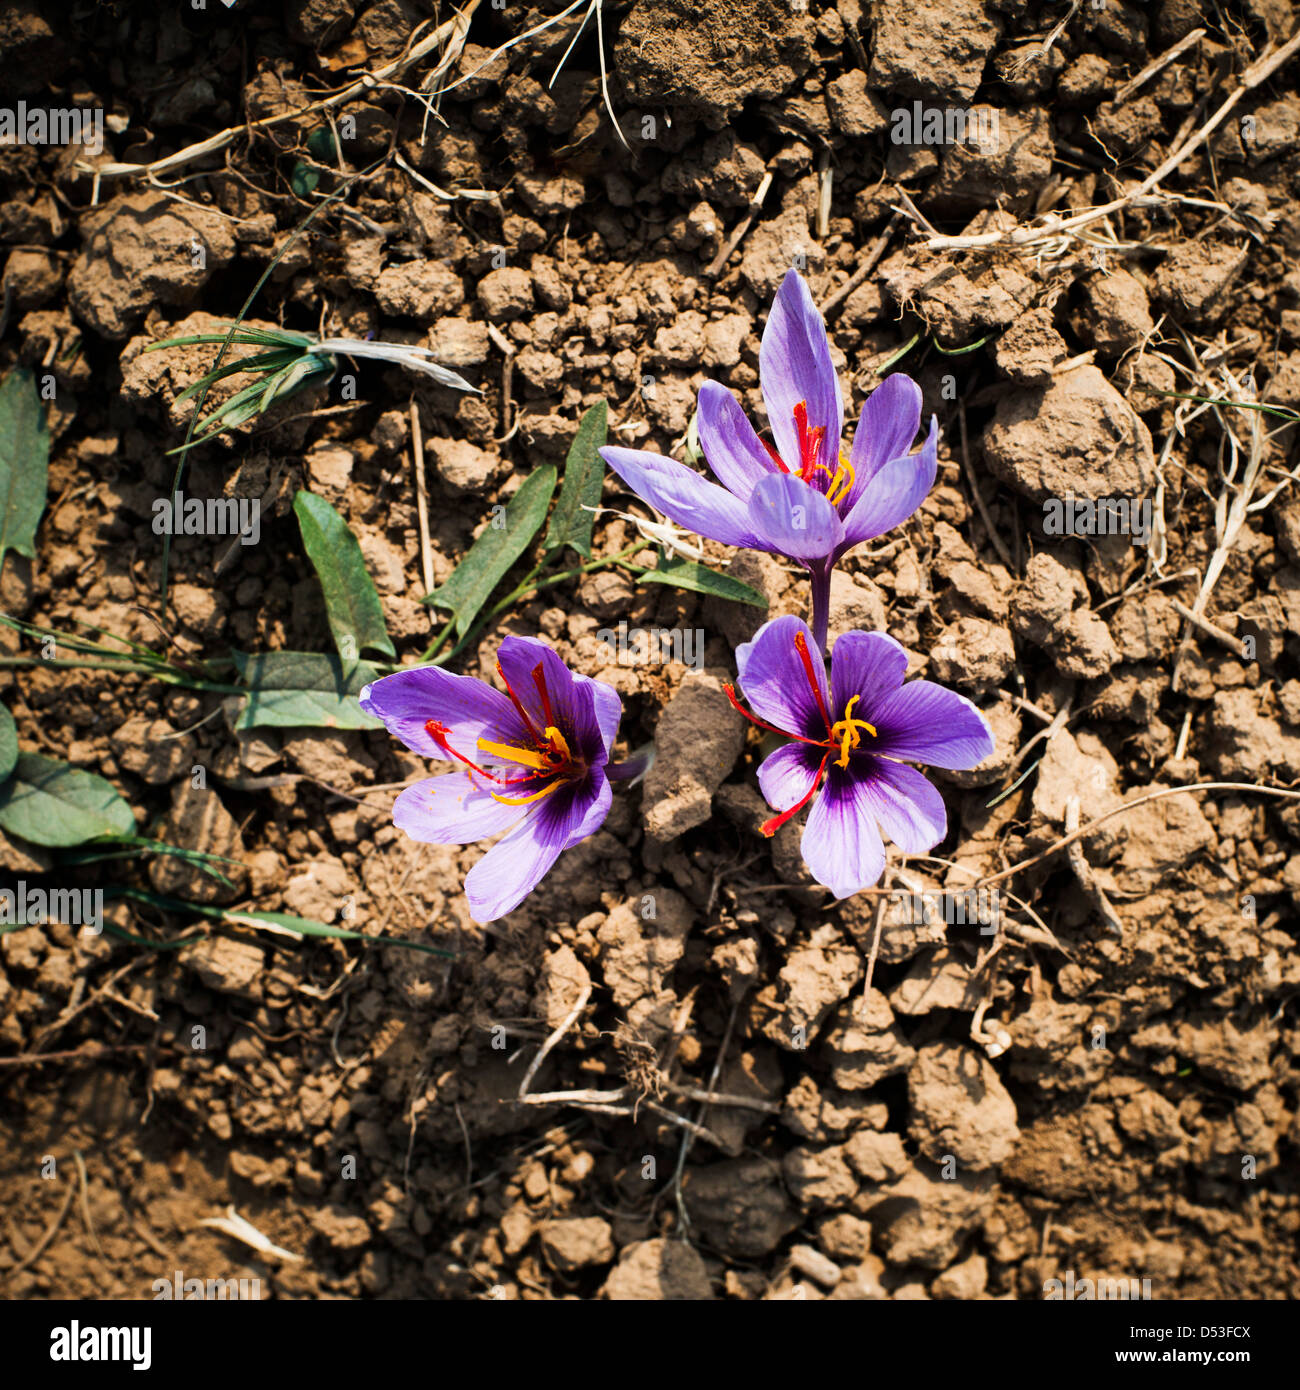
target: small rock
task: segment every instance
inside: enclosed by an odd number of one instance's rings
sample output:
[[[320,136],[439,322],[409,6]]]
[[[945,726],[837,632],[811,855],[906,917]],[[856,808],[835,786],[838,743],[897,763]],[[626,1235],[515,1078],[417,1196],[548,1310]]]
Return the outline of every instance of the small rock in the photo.
[[[1015,665],[1015,653],[1010,634],[1006,628],[981,618],[971,616],[959,619],[944,629],[929,655],[935,677],[940,683],[955,685],[976,695],[985,693],[997,687]]]
[[[1140,497],[1154,482],[1155,462],[1149,430],[1097,368],[1083,365],[1054,377],[1049,385],[1009,393],[999,400],[994,419],[984,432],[984,454],[993,472],[1010,486],[1035,501],[1071,496],[1088,499],[1119,496]]]
[[[506,266],[490,271],[480,282],[477,289],[477,297],[491,321],[501,323],[520,318],[533,310],[533,287],[531,274],[519,267]]]
[[[439,476],[448,486],[461,493],[486,493],[498,485],[510,471],[509,463],[498,454],[490,453],[464,439],[435,438],[425,441],[435,468]]]
[[[212,937],[183,948],[179,957],[181,964],[196,972],[203,986],[216,992],[248,998],[258,998],[258,983],[265,968],[265,952],[250,943],[225,937]]]
[[[911,1113],[908,1133],[930,1160],[942,1163],[950,1154],[966,1169],[993,1169],[1014,1150],[1019,1137],[1015,1105],[989,1061],[975,1049],[951,1043],[935,1043],[920,1050],[907,1076]]]
[[[549,1220],[540,1225],[540,1243],[543,1255],[552,1268],[563,1274],[568,1274],[590,1266],[607,1264],[614,1258],[615,1248],[610,1224],[600,1217]]]
[[[387,313],[395,316],[412,318],[427,322],[456,312],[464,302],[464,290],[460,276],[443,263],[436,261],[424,261],[392,266],[382,272],[375,284],[375,294],[381,308]]]
[[[733,768],[744,741],[744,719],[733,709],[722,688],[732,677],[724,670],[707,669],[689,673],[659,716],[655,736],[657,757],[644,782],[643,814],[648,835],[664,844],[710,818],[713,794]]]
[[[952,1266],[936,1278],[930,1287],[930,1296],[937,1299],[969,1301],[980,1298],[986,1290],[988,1275],[987,1260],[977,1252],[964,1261]]]
[[[701,1257],[690,1245],[680,1240],[659,1238],[631,1244],[622,1250],[619,1261],[607,1279],[602,1291],[604,1297],[613,1301],[678,1301],[711,1299],[712,1295],[707,1270]]]
[[[764,1158],[741,1158],[703,1168],[692,1168],[687,1172],[683,1185],[684,1198],[693,1224],[697,1225],[711,1246],[740,1259],[753,1259],[770,1253],[801,1221],[782,1188],[779,1169]]]

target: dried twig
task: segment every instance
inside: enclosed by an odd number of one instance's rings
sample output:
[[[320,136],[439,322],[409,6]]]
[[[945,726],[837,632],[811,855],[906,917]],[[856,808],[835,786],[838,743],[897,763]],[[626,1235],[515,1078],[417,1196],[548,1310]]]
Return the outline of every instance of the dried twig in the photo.
[[[63,1222],[77,1189],[77,1184],[70,1179],[67,1184],[64,1199],[57,1213],[36,1245],[9,1270],[3,1275],[6,1282],[29,1266],[43,1254],[55,1237]]]
[[[562,1021],[545,1040],[527,1069],[519,1088],[518,1099],[522,1101],[527,1097],[531,1082],[549,1054],[580,1015],[590,999],[593,987],[589,979],[581,991],[573,1007]]]
[[[1300,50],[1300,29],[1283,47],[1272,52],[1267,50],[1244,73],[1238,85],[1212,116],[1137,186],[1108,203],[1067,218],[1049,212],[1034,225],[1014,227],[987,233],[955,236],[932,235],[925,243],[928,250],[955,250],[1004,245],[1019,248],[1034,246],[1055,239],[1064,239],[1128,207],[1146,204],[1159,184],[1203,144],[1228,116],[1242,98],[1266,81]]]
[[[1116,105],[1123,103],[1153,77],[1162,71],[1185,52],[1199,42],[1206,32],[1205,28],[1197,28],[1186,35],[1149,64],[1115,93],[1114,101]]]
[[[418,403],[414,398],[410,404],[410,420],[417,503],[417,521],[421,552],[422,576],[426,594],[432,593],[435,586],[428,513],[428,502],[426,480],[425,457]]]
[[[1123,937],[1122,924],[1091,866],[1086,860],[1081,843],[1077,839],[1068,846],[1068,859],[1072,870],[1083,892],[1097,909],[1115,935]],[[1070,795],[1066,801],[1064,827],[1068,835],[1078,831],[1080,815],[1080,798],[1076,795]]]
[[[369,73],[340,91],[298,110],[245,122],[222,131],[172,154],[145,164],[109,163],[99,165],[78,161],[74,167],[83,172],[93,173],[97,181],[108,178],[152,177],[160,173],[170,171],[225,148],[242,136],[290,122],[298,121],[315,113],[334,110],[365,94],[392,77],[399,76],[446,41],[453,41],[466,28],[481,0],[470,0],[465,9],[440,25],[396,59],[373,74]]]
[[[774,179],[773,171],[769,169],[764,174],[745,215],[733,230],[713,261],[705,270],[705,275],[711,279],[718,275],[755,221]]]
[[[864,282],[879,262],[894,233],[903,221],[903,214],[895,211],[889,221],[869,250],[865,259],[844,284],[827,298],[820,307],[823,318],[828,317],[858,286]]]

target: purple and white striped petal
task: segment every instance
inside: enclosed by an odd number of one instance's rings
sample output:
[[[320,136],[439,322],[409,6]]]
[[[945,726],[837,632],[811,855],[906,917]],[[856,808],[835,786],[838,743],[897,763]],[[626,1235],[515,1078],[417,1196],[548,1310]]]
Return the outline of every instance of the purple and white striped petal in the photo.
[[[496,800],[466,772],[453,772],[420,781],[404,789],[396,799],[393,809],[394,824],[415,841],[438,844],[466,844],[503,834],[521,819],[524,810],[517,806],[507,806]]]
[[[865,401],[854,436],[850,459],[854,472],[854,484],[848,495],[849,506],[856,501],[866,483],[887,463],[908,453],[920,426],[922,395],[919,385],[904,373],[895,373],[884,380]]]
[[[844,519],[844,549],[881,535],[899,525],[915,512],[933,486],[937,472],[938,427],[936,418],[932,417],[929,437],[918,452],[897,457],[882,465],[859,492],[852,508]]]
[[[807,625],[798,617],[787,615],[764,623],[751,642],[736,647],[738,682],[745,699],[758,717],[784,732],[822,741],[828,736],[828,729],[794,639],[801,634],[810,658],[814,678],[818,684],[823,702],[830,708],[823,661]]]
[[[842,714],[853,695],[860,697],[852,710],[854,717],[876,724],[873,712],[882,700],[901,685],[907,672],[907,652],[896,640],[884,633],[857,630],[842,634],[835,643],[831,670],[832,680],[832,708]]]
[[[724,486],[741,501],[747,502],[756,484],[778,469],[741,406],[729,390],[710,379],[702,384],[698,398],[697,425],[700,447],[711,470]]]
[[[947,833],[946,809],[941,795],[921,773],[903,763],[890,762],[880,758],[870,758],[870,772],[860,778],[868,812],[875,817],[885,836],[907,854],[924,854],[940,842]]]
[[[921,680],[907,683],[882,699],[867,716],[879,733],[871,751],[894,758],[905,759],[950,770],[972,769],[994,752],[995,741],[985,717],[969,699],[933,682]]]
[[[843,433],[843,404],[839,380],[833,365],[825,323],[803,278],[793,269],[786,274],[770,310],[760,348],[760,385],[777,450],[789,468],[798,468],[800,460],[799,440],[794,415],[795,405],[806,403],[808,429],[825,428],[825,438],[820,458],[834,470]]]
[[[757,775],[760,788],[767,803],[777,812],[783,812],[798,804],[808,794],[817,775],[824,756],[823,750],[798,742],[792,742],[783,745],[768,756],[759,767]]]
[[[699,535],[739,548],[763,548],[749,528],[745,503],[726,489],[708,481],[687,466],[661,455],[618,447],[608,446],[600,450],[602,458],[634,493],[673,522]]]
[[[414,752],[428,758],[447,760],[448,756],[427,731],[427,724],[433,720],[446,728],[449,745],[471,761],[479,761],[477,740],[484,736],[505,742],[517,742],[525,732],[507,696],[475,678],[453,674],[437,667],[419,667],[397,672],[365,686],[358,697],[362,709],[381,720],[390,731]]]
[[[748,501],[748,523],[758,540],[755,547],[805,561],[822,560],[844,543],[845,531],[838,512],[823,494],[792,474],[772,473],[753,488]]]
[[[833,762],[828,768],[826,782],[813,803],[801,841],[802,856],[816,879],[830,889],[837,898],[847,897],[878,882],[884,870],[886,856],[873,805],[865,784],[855,773],[853,767],[841,770]]]
[[[531,808],[531,812],[517,828],[491,848],[466,875],[465,889],[473,919],[480,923],[492,922],[516,909],[542,879],[563,851],[593,833],[604,822],[612,802],[612,789],[602,770],[596,768],[583,784],[562,788]]]

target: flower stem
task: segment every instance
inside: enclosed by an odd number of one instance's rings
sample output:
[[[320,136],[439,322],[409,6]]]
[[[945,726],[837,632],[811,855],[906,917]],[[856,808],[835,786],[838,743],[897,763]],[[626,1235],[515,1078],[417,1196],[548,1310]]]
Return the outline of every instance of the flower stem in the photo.
[[[811,626],[814,639],[822,656],[826,655],[827,643],[831,577],[833,566],[828,562],[822,570],[810,569],[810,575],[812,595],[812,621]]]

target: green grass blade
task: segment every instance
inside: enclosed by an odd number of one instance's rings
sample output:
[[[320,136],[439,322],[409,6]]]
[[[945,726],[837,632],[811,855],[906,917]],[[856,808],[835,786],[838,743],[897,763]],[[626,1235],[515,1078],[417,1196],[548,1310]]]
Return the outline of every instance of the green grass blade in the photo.
[[[491,524],[484,529],[446,583],[423,600],[453,613],[457,636],[462,638],[496,586],[522,554],[542,526],[557,480],[557,470],[551,465],[541,465],[525,480],[500,517],[502,526]]]

